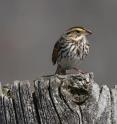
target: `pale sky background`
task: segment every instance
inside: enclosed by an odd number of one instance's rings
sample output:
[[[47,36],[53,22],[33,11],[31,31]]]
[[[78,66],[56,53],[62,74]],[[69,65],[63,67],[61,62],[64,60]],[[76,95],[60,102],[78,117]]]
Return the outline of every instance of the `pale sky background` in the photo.
[[[63,31],[72,26],[81,25],[86,27],[93,31],[93,35],[89,37],[89,41],[90,41],[92,45],[89,56],[81,63],[80,68],[88,72],[94,72],[95,81],[100,84],[107,84],[110,86],[117,84],[117,0],[0,0],[0,80],[3,84],[3,82],[11,82],[14,80],[28,80],[26,79],[32,80],[42,75],[51,74],[55,73],[56,67],[52,66],[51,57],[52,51],[54,44],[58,39],[63,32]]]

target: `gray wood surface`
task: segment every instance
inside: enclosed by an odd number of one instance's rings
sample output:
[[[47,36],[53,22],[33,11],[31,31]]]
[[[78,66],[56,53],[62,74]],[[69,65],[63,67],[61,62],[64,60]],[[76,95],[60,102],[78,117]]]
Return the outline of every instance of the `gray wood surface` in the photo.
[[[84,74],[78,73],[80,74],[58,75],[50,75],[41,77],[33,82],[25,81],[16,81],[11,85],[3,86],[2,87],[0,83],[0,124],[117,124],[117,86],[114,87],[116,88],[111,89],[104,85],[101,87],[94,81],[94,77],[92,73],[88,73]],[[32,89],[33,86],[33,91]]]

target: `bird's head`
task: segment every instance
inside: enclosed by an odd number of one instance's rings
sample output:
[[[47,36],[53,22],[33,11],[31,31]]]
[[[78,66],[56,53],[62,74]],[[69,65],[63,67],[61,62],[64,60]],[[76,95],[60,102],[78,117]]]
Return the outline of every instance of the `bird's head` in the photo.
[[[76,26],[78,27],[73,27],[68,29],[68,30],[65,31],[64,36],[69,39],[71,39],[75,41],[81,40],[82,38],[88,36],[86,35],[90,35],[93,33],[91,31],[83,27],[82,27]]]

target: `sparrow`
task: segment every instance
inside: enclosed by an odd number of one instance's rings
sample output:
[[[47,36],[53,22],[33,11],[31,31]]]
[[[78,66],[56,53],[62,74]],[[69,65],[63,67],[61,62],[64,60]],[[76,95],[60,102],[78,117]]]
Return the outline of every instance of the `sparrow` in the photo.
[[[90,44],[87,39],[87,36],[92,34],[92,32],[84,27],[78,26],[74,26],[76,27],[72,27],[66,30],[61,36],[55,44],[53,49],[52,58],[53,65],[57,64],[57,69],[55,73],[58,74],[65,75],[67,70],[74,69],[78,70],[77,69],[78,65],[81,60],[85,60],[83,59],[88,55],[90,47]]]

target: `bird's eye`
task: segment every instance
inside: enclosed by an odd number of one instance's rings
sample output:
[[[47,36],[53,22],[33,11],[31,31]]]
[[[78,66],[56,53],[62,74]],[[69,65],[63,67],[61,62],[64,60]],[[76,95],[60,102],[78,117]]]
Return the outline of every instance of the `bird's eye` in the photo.
[[[76,32],[79,33],[81,32],[77,30]]]

